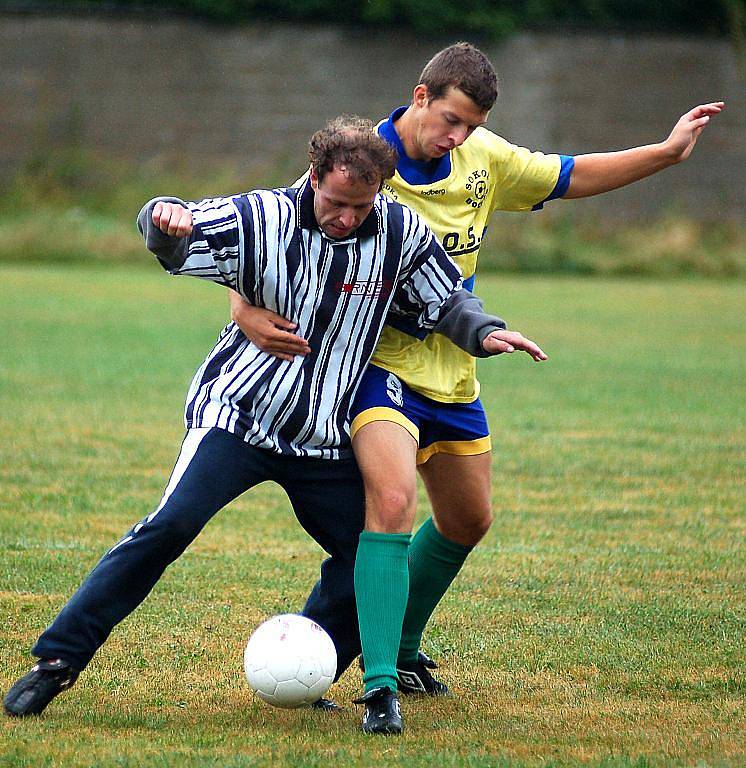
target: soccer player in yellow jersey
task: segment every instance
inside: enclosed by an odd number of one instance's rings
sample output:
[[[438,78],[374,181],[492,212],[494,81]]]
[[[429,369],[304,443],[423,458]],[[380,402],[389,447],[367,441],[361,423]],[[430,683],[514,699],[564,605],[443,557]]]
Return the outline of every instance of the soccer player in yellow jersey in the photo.
[[[475,361],[439,334],[423,335],[401,318],[390,316],[353,407],[351,429],[354,451],[365,482],[366,517],[357,557],[355,580],[365,669],[366,703],[375,704],[377,692],[386,687],[404,692],[447,693],[446,686],[431,676],[432,663],[418,651],[423,631],[431,614],[472,550],[491,526],[491,447],[487,422],[479,397]],[[396,175],[384,185],[384,193],[416,210],[433,230],[462,270],[466,287],[472,288],[479,249],[490,215],[495,211],[530,211],[555,198],[581,198],[619,188],[686,159],[708,121],[725,107],[721,101],[698,106],[681,117],[665,141],[622,151],[573,156],[537,153],[514,145],[482,127],[497,96],[497,79],[490,61],[472,45],[460,42],[437,53],[424,69],[409,106],[399,108],[377,126],[380,133],[400,152]],[[283,318],[249,307],[234,296],[231,301],[234,319],[253,342],[281,357],[307,353],[308,345]],[[417,469],[424,482],[434,512],[409,542],[415,513]],[[408,556],[408,570],[393,575],[391,564],[400,560]]]

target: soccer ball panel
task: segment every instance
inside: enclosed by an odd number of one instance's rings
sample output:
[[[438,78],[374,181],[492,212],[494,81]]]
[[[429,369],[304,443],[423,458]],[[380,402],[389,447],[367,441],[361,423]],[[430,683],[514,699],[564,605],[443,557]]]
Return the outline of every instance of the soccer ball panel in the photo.
[[[310,695],[309,688],[296,679],[283,681],[277,684],[271,703],[279,707],[294,708],[311,704],[316,699],[310,699]]]
[[[274,706],[278,706],[276,700],[275,702],[274,694],[270,695],[263,692],[259,690],[255,690],[256,695],[265,702]]]
[[[277,685],[277,681],[266,666],[258,669],[246,670],[247,679],[251,687],[256,691],[271,697],[274,693]]]
[[[323,677],[320,663],[316,657],[305,656],[300,659],[296,676],[298,680],[308,687],[315,685]]]
[[[325,675],[319,678],[318,681],[309,687],[309,703],[313,703],[323,696],[328,690],[333,680],[333,674],[331,675]]]
[[[283,647],[279,649],[280,653],[267,661],[267,668],[277,682],[290,681],[294,681],[298,679],[298,672],[301,659],[288,647]]]

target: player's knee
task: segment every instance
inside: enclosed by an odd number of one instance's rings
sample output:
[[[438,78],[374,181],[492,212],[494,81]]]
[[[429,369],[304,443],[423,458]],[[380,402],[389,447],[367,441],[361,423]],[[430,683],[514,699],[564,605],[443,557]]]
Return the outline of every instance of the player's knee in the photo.
[[[366,503],[366,527],[384,532],[399,532],[411,526],[412,519],[414,514],[415,500],[414,494],[399,488],[391,488],[367,494]]]
[[[472,534],[475,540],[474,543],[476,543],[482,539],[488,532],[493,522],[493,517],[490,510],[486,510],[486,512],[480,517],[473,521]]]
[[[438,526],[445,538],[466,546],[474,546],[480,542],[488,532],[493,520],[490,510],[486,509],[482,514],[468,517],[458,516],[438,521]]]
[[[391,488],[374,493],[370,506],[375,508],[379,514],[385,517],[397,517],[406,513],[411,505],[412,499],[412,495],[404,490],[399,488]]]
[[[165,548],[171,548],[182,551],[193,541],[200,532],[203,526],[201,520],[189,514],[189,510],[173,507],[161,512],[143,526],[141,535],[145,535],[152,541],[157,540]]]
[[[181,520],[173,521],[165,533],[166,540],[170,540],[175,548],[184,549],[192,542],[201,531],[201,527],[190,520],[183,519]]]

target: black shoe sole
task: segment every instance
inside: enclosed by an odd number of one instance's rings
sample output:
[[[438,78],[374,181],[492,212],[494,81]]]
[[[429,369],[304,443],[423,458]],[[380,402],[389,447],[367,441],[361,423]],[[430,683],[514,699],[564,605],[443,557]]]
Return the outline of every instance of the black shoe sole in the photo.
[[[392,726],[394,725],[376,729],[368,729],[362,728],[363,732],[367,735],[400,735],[403,730],[403,726]]]

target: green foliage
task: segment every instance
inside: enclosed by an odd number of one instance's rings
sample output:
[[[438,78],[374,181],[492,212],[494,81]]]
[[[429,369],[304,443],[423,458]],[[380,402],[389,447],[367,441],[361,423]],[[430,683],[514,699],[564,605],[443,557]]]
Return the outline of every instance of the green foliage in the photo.
[[[342,10],[338,0],[183,0],[178,5],[167,0],[117,0],[116,7],[169,11],[175,7],[181,12],[224,23],[258,20],[306,22],[405,28],[425,34],[448,35],[470,34],[497,39],[525,26],[563,24],[613,28],[633,27],[654,31],[672,30],[724,35],[729,31],[728,7],[743,0],[719,0],[709,3],[694,3],[688,0],[475,0],[368,0],[362,3],[348,3]],[[110,0],[80,0],[73,5],[94,8],[98,6],[112,7]],[[59,6],[59,2],[42,0],[36,4]]]
[[[522,0],[516,13],[525,24],[546,24],[554,22],[605,27],[625,27],[642,28],[652,32],[667,30],[715,34],[725,34],[728,28],[727,5],[730,0],[717,0],[707,3],[694,3],[689,0]]]
[[[636,223],[628,223],[599,219],[591,215],[581,216],[572,211],[558,211],[555,215],[523,216],[505,214],[493,216],[488,236],[480,252],[479,271],[600,275],[643,275],[665,277],[692,275],[741,278],[746,277],[746,227],[735,221],[700,221],[672,212],[663,211],[657,218]]]

